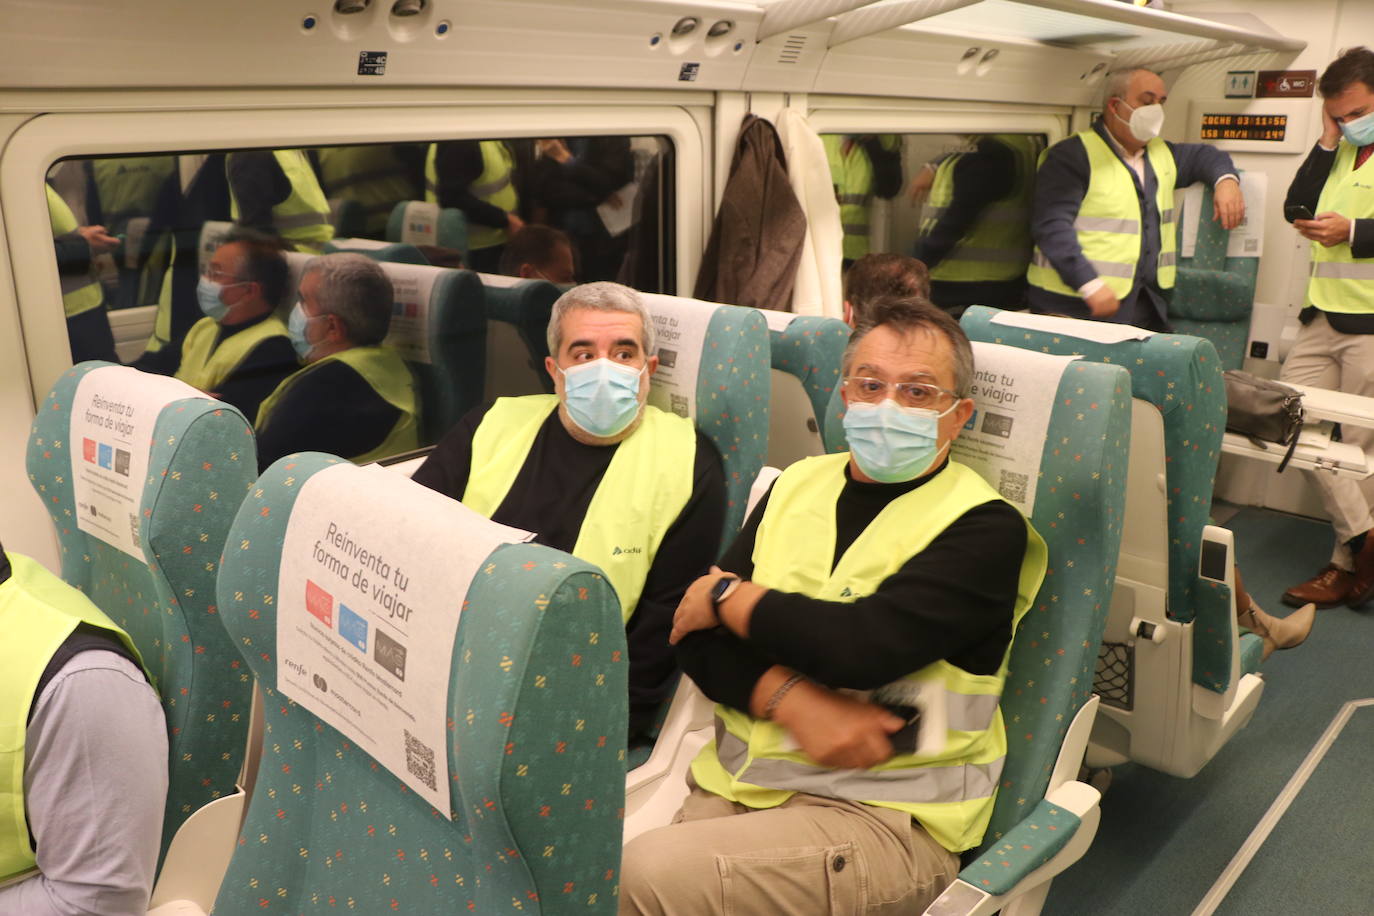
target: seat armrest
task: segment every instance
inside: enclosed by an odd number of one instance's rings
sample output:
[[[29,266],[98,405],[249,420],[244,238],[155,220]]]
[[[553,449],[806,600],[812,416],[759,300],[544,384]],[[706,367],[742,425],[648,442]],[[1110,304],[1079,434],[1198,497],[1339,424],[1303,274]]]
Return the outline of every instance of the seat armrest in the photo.
[[[1197,582],[1195,614],[1193,621],[1193,706],[1198,714],[1211,719],[1220,719],[1232,702],[1240,675],[1238,634],[1234,588],[1234,541],[1232,531],[1207,524],[1203,529]]]
[[[996,845],[960,872],[959,877],[925,911],[926,916],[988,916],[1010,906],[1016,897],[1039,887],[1082,857],[1095,835],[1100,818],[1100,791],[1074,780],[1061,786],[1048,795]]]
[[[236,847],[247,795],[240,791],[207,803],[185,820],[178,829],[169,848],[150,900],[151,911],[163,916],[208,912],[214,902]]]

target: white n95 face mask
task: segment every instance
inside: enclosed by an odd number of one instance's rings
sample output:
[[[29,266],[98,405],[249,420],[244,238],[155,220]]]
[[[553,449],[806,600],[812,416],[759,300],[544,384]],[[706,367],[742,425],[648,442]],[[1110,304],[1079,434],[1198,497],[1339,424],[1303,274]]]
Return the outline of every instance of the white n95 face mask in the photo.
[[[1165,121],[1165,113],[1162,105],[1156,103],[1133,108],[1130,120],[1121,119],[1117,114],[1118,119],[1126,123],[1133,137],[1141,142],[1147,142],[1159,136]],[[1123,104],[1130,105],[1123,100]]]

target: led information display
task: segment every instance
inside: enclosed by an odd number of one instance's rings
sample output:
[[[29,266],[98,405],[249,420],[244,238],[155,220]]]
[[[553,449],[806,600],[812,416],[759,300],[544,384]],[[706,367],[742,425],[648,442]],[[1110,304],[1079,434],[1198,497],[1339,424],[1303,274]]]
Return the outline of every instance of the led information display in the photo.
[[[1287,114],[1259,115],[1229,113],[1203,113],[1200,136],[1201,140],[1236,140],[1284,142],[1289,118]]]

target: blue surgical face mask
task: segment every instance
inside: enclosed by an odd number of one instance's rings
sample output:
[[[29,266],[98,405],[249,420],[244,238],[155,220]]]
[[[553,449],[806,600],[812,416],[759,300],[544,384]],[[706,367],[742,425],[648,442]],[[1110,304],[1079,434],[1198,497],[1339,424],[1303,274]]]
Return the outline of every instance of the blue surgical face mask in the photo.
[[[873,480],[883,483],[898,483],[912,480],[928,471],[936,461],[941,450],[939,442],[939,420],[957,406],[957,401],[943,412],[927,409],[902,407],[890,398],[880,403],[852,402],[848,405],[843,423],[850,450],[860,470]]]
[[[1339,124],[1340,129],[1345,139],[1354,146],[1361,147],[1374,143],[1374,111],[1373,111],[1351,121]]]
[[[569,416],[576,425],[593,436],[604,438],[614,436],[626,429],[637,417],[641,406],[639,401],[640,381],[644,370],[615,363],[608,359],[602,358],[560,370],[564,377],[564,403]]]
[[[197,300],[200,308],[204,314],[218,323],[223,319],[229,308],[221,299],[221,295],[224,285],[202,276],[198,281],[197,290]]]
[[[305,315],[301,303],[297,301],[290,314],[288,324],[288,335],[299,358],[304,360],[315,347],[306,339],[306,329],[312,319]]]

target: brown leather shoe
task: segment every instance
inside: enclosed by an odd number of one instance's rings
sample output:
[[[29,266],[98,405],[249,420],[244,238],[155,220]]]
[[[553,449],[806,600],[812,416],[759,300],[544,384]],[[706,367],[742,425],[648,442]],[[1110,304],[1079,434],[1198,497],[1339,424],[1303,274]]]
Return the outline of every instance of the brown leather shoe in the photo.
[[[1316,604],[1320,608],[1328,608],[1344,603],[1350,593],[1356,578],[1354,574],[1329,564],[1313,578],[1284,592],[1281,601],[1290,606],[1299,607],[1308,603]],[[1374,584],[1374,576],[1369,580]]]
[[[1374,531],[1366,537],[1361,551],[1353,558],[1354,574],[1353,581],[1345,600],[1348,607],[1357,608],[1374,596]]]

